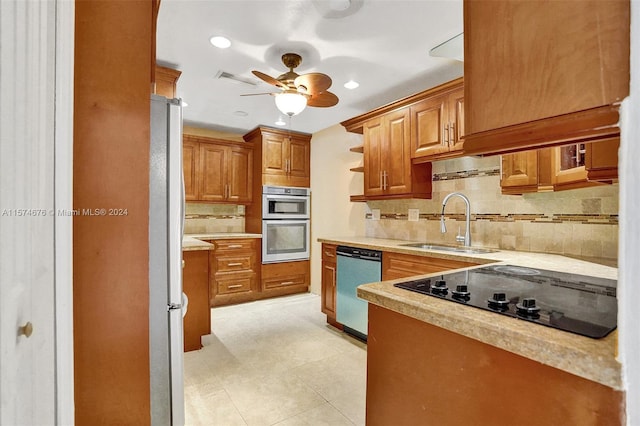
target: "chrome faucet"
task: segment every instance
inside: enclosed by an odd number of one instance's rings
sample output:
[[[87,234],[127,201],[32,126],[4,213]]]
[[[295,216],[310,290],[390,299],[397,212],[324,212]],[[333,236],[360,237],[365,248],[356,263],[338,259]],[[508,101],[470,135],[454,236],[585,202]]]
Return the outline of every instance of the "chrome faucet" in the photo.
[[[446,233],[446,228],[444,219],[445,209],[446,204],[451,197],[457,196],[463,199],[466,205],[465,210],[465,235],[463,236],[458,234],[456,237],[456,241],[464,243],[464,246],[469,247],[471,246],[470,223],[470,201],[466,196],[458,192],[454,192],[447,195],[444,199],[442,203],[442,210],[440,222],[441,224],[441,233]]]

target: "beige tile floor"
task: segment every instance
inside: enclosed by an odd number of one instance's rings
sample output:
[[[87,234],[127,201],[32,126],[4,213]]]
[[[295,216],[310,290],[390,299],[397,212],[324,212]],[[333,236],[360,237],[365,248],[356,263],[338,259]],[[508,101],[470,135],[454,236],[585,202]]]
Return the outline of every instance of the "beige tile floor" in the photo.
[[[211,309],[212,334],[203,338],[203,349],[184,354],[186,424],[222,426],[245,425],[311,426],[322,425],[365,425],[366,345],[328,326],[325,317],[320,311],[320,297],[312,294],[303,294]]]

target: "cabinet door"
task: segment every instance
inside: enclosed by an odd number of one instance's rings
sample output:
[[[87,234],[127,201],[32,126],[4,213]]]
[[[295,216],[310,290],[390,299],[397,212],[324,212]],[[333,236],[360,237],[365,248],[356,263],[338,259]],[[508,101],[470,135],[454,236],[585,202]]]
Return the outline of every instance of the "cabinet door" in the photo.
[[[205,201],[225,201],[226,191],[226,176],[227,172],[226,155],[227,147],[213,144],[202,143],[200,146],[200,200]]]
[[[596,185],[600,183],[610,183],[617,178],[617,153],[619,146],[619,137],[612,140],[599,142],[576,144],[553,148],[552,162],[554,177],[554,190],[572,189]]]
[[[287,145],[287,141],[285,137],[280,135],[274,135],[267,133],[263,137],[263,145],[262,150],[263,154],[262,163],[262,170],[263,174],[280,175],[285,175],[288,156]]]
[[[185,192],[185,197],[186,201],[191,201],[198,200],[198,181],[199,159],[199,143],[188,140],[185,138],[183,141],[183,168]]]
[[[292,138],[289,141],[287,161],[289,162],[286,165],[288,174],[291,176],[300,177],[310,177],[310,144],[308,140],[303,140]]]
[[[450,151],[462,151],[464,147],[463,136],[465,135],[464,120],[464,89],[460,88],[449,95],[448,99],[448,103],[449,145]]]
[[[614,140],[588,144],[585,159],[585,167],[587,171],[587,175],[589,180],[605,181],[618,180],[618,153],[620,142],[619,137]]]
[[[411,193],[411,161],[410,118],[409,109],[406,108],[401,110],[385,115],[383,124],[385,132],[383,139],[383,155],[382,159],[383,169],[383,189],[384,193],[390,195]]]
[[[503,194],[521,194],[527,192],[536,192],[538,188],[538,156],[536,150],[531,150],[501,156],[502,172],[500,182]]]
[[[229,151],[227,185],[228,185],[227,196],[227,201],[239,203],[250,203],[252,200],[252,181],[253,159],[253,150],[240,147],[231,147]]]
[[[383,194],[382,181],[382,159],[384,154],[383,147],[383,140],[384,132],[381,118],[376,118],[365,123],[363,127],[364,143],[364,151],[363,155],[364,163],[364,192],[365,196],[375,196]]]
[[[336,252],[337,246],[330,244],[322,244],[322,277],[321,300],[321,311],[326,314],[329,320],[335,321],[336,315],[336,269],[337,271]]]
[[[426,99],[415,104],[410,107],[412,132],[411,134],[412,148],[411,158],[416,158],[440,154],[449,150],[449,148],[444,139],[445,131],[444,127],[447,120],[446,116],[447,98],[443,95],[438,97]]]

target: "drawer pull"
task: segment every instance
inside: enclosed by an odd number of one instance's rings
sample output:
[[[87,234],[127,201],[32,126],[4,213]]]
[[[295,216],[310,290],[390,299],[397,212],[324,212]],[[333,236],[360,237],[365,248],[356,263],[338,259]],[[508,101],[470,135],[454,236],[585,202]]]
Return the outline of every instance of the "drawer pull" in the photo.
[[[240,262],[236,262],[232,263],[229,263],[226,265],[230,267],[235,266],[242,266],[242,263]]]
[[[231,285],[226,288],[230,289],[233,289],[243,287],[243,285],[239,284],[235,284],[237,285]]]
[[[279,285],[289,285],[294,284],[294,281],[286,281],[284,282],[283,282]]]
[[[325,255],[328,257],[335,257],[335,255],[333,253],[329,251],[325,251]]]
[[[236,244],[232,245],[229,245],[228,248],[240,248],[244,247],[240,244]]]

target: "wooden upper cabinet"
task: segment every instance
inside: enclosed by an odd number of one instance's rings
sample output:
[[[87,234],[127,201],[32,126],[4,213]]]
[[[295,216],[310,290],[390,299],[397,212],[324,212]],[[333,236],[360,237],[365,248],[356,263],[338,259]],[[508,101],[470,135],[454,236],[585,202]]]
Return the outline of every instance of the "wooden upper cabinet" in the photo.
[[[443,94],[430,97],[410,106],[411,116],[411,124],[412,158],[433,159],[452,157],[458,155],[463,149],[464,123],[464,90],[461,82],[454,90]]]
[[[617,168],[617,156],[619,145],[619,138],[610,141],[574,144],[560,147],[548,148],[519,152],[501,156],[502,167],[501,186],[503,194],[521,194],[530,192],[555,191],[586,187],[616,181],[618,177]]]
[[[190,201],[200,201],[226,203],[248,204],[252,202],[252,185],[253,149],[249,146],[242,146],[234,142],[189,135],[183,135],[183,168],[185,183],[185,200]]]
[[[532,1],[508,0],[480,1],[464,0],[464,58],[466,121],[465,151],[469,154],[496,153],[606,139],[618,136],[618,103],[629,94],[629,48],[630,4],[628,0]]]
[[[262,185],[305,187],[310,187],[310,145],[311,135],[307,134],[266,127],[259,127],[243,136],[246,141],[253,141],[256,147],[261,153],[261,159]]]
[[[176,90],[177,82],[181,74],[181,71],[156,65],[155,70],[155,89],[154,93],[171,99],[176,97]]]

